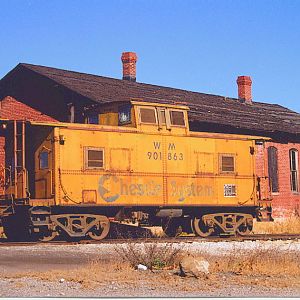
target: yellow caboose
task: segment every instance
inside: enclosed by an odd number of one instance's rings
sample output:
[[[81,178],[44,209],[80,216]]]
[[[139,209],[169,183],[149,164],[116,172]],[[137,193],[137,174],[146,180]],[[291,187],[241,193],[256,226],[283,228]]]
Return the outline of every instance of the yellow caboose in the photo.
[[[237,135],[206,133],[189,131],[188,110],[187,106],[130,101],[111,103],[100,107],[99,111],[95,110],[87,115],[86,124],[19,122],[10,122],[6,123],[7,139],[6,162],[6,201],[11,202],[10,213],[3,214],[2,221],[6,234],[12,238],[19,238],[32,233],[42,240],[50,240],[60,234],[65,234],[71,237],[89,237],[99,240],[107,236],[111,222],[134,222],[144,226],[161,225],[167,235],[174,236],[182,231],[195,233],[203,237],[216,233],[233,233],[246,234],[251,231],[253,219],[261,209],[259,201],[259,189],[255,172],[255,143],[263,142],[261,138]]]

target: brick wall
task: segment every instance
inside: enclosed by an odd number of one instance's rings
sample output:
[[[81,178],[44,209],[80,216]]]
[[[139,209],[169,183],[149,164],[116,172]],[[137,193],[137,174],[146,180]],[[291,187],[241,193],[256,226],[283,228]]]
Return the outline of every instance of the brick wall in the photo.
[[[0,101],[0,118],[14,120],[23,120],[40,121],[44,121],[55,122],[55,119],[36,110],[18,101],[12,97],[8,96]],[[2,169],[5,164],[5,138],[0,131],[0,178],[4,174]],[[0,184],[0,194],[3,194],[4,191],[2,186]]]
[[[257,175],[263,177],[268,175],[268,156],[267,151],[268,147],[273,146],[277,148],[278,154],[278,169],[279,193],[270,193],[270,187],[269,189],[268,179],[262,182],[261,188],[263,195],[267,195],[269,193],[272,199],[273,213],[273,218],[279,218],[288,217],[300,213],[299,207],[300,197],[300,193],[296,193],[291,191],[290,175],[290,168],[289,153],[290,149],[295,149],[299,151],[298,160],[300,155],[300,144],[289,143],[285,144],[267,142],[265,145],[261,145],[257,146],[256,155],[256,161]],[[299,172],[298,183],[300,176]]]
[[[1,100],[0,105],[0,118],[5,118],[15,120],[21,120],[42,121],[50,121],[54,122],[57,121],[53,118],[47,115],[43,114],[39,111],[34,109],[27,105],[18,101],[12,97],[8,96]]]

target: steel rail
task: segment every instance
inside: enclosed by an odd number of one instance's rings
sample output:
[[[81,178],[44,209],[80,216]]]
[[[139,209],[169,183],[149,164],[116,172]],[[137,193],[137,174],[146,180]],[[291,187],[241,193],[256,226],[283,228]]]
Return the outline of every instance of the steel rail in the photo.
[[[235,236],[213,237],[202,238],[198,237],[190,236],[181,236],[173,238],[163,237],[153,237],[131,238],[110,238],[99,241],[91,240],[69,241],[61,241],[39,242],[35,241],[21,242],[11,242],[4,239],[0,239],[0,247],[15,246],[23,246],[46,245],[80,245],[97,244],[113,244],[132,243],[136,244],[141,243],[191,243],[214,242],[233,242],[256,241],[262,241],[293,240],[300,240],[300,234],[259,234],[255,234],[247,236]]]

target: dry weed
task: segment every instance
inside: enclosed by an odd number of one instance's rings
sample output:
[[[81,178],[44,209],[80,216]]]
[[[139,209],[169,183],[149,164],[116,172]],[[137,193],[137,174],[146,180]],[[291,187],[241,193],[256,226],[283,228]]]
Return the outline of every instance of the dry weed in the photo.
[[[149,229],[151,232],[153,237],[158,238],[166,237],[165,236],[165,235],[161,227],[159,226],[155,226],[153,227],[149,227]]]
[[[292,217],[280,220],[276,220],[273,222],[255,222],[253,232],[256,234],[300,234],[300,217],[294,216]]]
[[[130,264],[131,267],[135,268],[138,264],[142,264],[146,266],[149,270],[158,269],[173,269],[177,265],[180,254],[182,252],[182,248],[178,247],[178,244],[170,243],[163,243],[165,244],[157,243],[142,243],[138,243],[133,241],[126,244],[115,247],[115,250],[124,261]]]
[[[62,278],[66,281],[70,282],[79,283],[84,288],[94,288],[98,286],[110,284],[112,282],[117,281],[121,283],[133,283],[136,279],[136,274],[133,272],[128,272],[133,270],[128,264],[114,261],[102,261],[98,259],[91,261],[87,264],[78,268],[69,270],[57,270],[42,272],[26,272],[10,275],[2,275],[1,278],[34,278],[47,281],[54,282],[59,282]]]
[[[273,246],[267,249],[262,249],[258,247],[256,249],[242,253],[237,249],[228,255],[220,257],[211,257],[209,258],[211,265],[211,271],[213,272],[232,273],[238,275],[270,275],[268,276],[277,275],[291,275],[300,276],[300,254],[287,251],[286,253]]]

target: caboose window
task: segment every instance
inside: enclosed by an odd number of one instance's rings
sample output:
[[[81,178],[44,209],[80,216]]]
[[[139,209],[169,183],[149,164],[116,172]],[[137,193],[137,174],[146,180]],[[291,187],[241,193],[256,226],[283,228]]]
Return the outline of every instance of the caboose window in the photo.
[[[157,110],[158,112],[159,123],[162,125],[165,125],[166,123],[166,119],[165,110],[163,109],[159,109]]]
[[[221,172],[228,173],[233,173],[235,170],[234,156],[232,155],[226,155],[222,154],[220,157],[220,168]]]
[[[171,109],[170,114],[171,125],[180,126],[185,126],[184,113],[183,111],[172,110]]]
[[[99,169],[103,168],[104,164],[104,151],[103,149],[95,148],[86,148],[86,168],[91,169]]]
[[[49,168],[49,153],[45,151],[44,151],[40,153],[40,169],[45,169]]]
[[[90,124],[99,124],[99,118],[97,114],[92,114],[88,116],[87,117],[87,123]]]
[[[140,108],[140,119],[141,123],[156,124],[157,122],[156,116],[156,112],[154,108]]]

